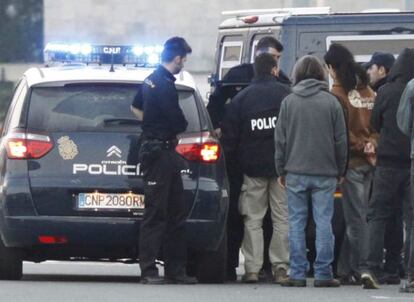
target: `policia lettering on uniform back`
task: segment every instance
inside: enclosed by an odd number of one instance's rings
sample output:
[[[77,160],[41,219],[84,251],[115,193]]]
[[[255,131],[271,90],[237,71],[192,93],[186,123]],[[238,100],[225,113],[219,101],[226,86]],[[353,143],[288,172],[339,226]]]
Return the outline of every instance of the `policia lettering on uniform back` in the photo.
[[[185,226],[186,218],[185,203],[183,191],[183,185],[180,172],[182,161],[175,151],[177,143],[177,134],[184,132],[188,124],[179,106],[174,74],[178,74],[182,69],[186,60],[186,56],[192,52],[191,48],[183,38],[175,37],[166,41],[161,57],[162,61],[161,65],[145,80],[132,105],[132,110],[139,119],[143,117],[142,134],[142,141],[138,159],[142,164],[144,175],[145,207],[144,215],[140,228],[140,252],[141,282],[149,284],[176,283],[190,284],[197,283],[196,278],[188,277],[185,272],[186,258]],[[160,278],[155,262],[161,246],[164,246],[165,272],[165,278]]]

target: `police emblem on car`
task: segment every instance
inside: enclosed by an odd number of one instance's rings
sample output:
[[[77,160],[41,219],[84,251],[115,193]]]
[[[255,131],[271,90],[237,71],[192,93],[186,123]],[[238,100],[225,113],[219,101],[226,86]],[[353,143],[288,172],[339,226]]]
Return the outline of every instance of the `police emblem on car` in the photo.
[[[78,153],[78,149],[76,144],[68,136],[64,136],[58,139],[58,141],[59,154],[60,154],[64,160],[71,160],[75,158]]]

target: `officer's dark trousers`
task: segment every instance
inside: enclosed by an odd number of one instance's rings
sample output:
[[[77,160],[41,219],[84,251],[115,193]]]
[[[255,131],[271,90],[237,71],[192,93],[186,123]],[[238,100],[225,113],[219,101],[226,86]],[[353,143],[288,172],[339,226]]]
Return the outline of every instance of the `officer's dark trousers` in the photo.
[[[164,247],[165,272],[165,276],[170,277],[184,274],[186,262],[186,247],[185,226],[186,216],[185,201],[183,191],[183,187],[177,155],[174,150],[162,150],[157,158],[151,160],[151,162],[145,162],[144,175],[145,209],[143,219],[140,228],[140,260],[141,276],[157,276],[158,272],[155,262],[162,246]]]
[[[382,271],[383,255],[384,243],[384,235],[389,221],[398,217],[394,222],[402,225],[402,215],[403,203],[410,203],[410,169],[401,169],[381,167],[377,167],[374,175],[373,190],[369,206],[367,218],[368,220],[368,234],[369,241],[366,259],[366,269],[377,275],[377,277],[381,277]],[[400,255],[398,255],[398,250],[401,252],[403,244],[402,232],[397,232],[394,236],[392,244],[396,250],[393,261],[388,261],[386,269],[387,273],[398,275],[400,260]],[[403,226],[398,226],[399,230]],[[389,236],[385,237],[390,240]],[[390,246],[390,241],[387,245]]]
[[[243,219],[239,211],[238,202],[239,204],[239,198],[243,181],[243,175],[240,169],[241,168],[237,168],[237,164],[228,156],[226,160],[230,191],[229,200],[229,208],[227,224],[228,242],[228,253],[227,264],[229,272],[239,266],[239,254],[243,238],[244,232],[244,228]]]

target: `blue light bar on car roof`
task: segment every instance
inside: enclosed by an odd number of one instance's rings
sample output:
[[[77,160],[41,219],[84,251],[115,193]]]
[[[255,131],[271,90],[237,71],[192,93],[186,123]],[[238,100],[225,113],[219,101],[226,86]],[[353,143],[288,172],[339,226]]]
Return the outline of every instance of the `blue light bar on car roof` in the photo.
[[[149,67],[158,65],[160,62],[160,57],[163,47],[158,45],[156,46],[146,46],[142,45],[126,46],[100,45],[80,44],[48,43],[44,50],[44,60],[46,64],[54,62],[67,63],[104,64],[123,64],[121,65],[133,64],[137,66],[147,66]]]

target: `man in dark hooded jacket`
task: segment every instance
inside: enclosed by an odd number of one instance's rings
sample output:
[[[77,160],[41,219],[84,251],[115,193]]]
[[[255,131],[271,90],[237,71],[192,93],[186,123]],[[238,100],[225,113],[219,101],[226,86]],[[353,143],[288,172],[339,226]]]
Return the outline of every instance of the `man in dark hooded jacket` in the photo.
[[[230,200],[227,224],[228,252],[227,263],[227,277],[229,281],[234,281],[237,279],[236,270],[239,264],[239,252],[243,237],[243,220],[238,210],[238,202],[241,188],[243,181],[243,174],[237,161],[238,155],[231,152],[232,146],[228,146],[225,142],[223,137],[223,146],[226,157],[226,164],[230,190]],[[217,86],[211,95],[207,107],[214,128],[220,133],[220,129],[225,126],[229,121],[224,118],[226,110],[226,103],[235,97],[239,92],[250,84],[254,76],[254,71],[253,64],[246,63],[236,66],[230,69]],[[255,55],[266,53],[271,54],[278,62],[282,54],[283,46],[276,38],[270,36],[265,36],[258,41]],[[272,226],[269,212],[264,221],[265,248],[267,249],[270,243],[272,231]],[[287,76],[280,70],[276,80],[289,86],[290,82]],[[271,266],[266,252],[264,260],[264,269],[269,271]]]
[[[403,243],[403,225],[401,220],[401,216],[397,213],[394,217],[389,219],[386,225],[385,238],[384,244],[386,252],[384,256],[385,260],[384,267],[385,277],[384,281],[389,284],[400,284],[400,278],[398,274],[395,274],[395,268],[401,260],[401,250]],[[370,61],[364,64],[370,79],[370,84],[373,90],[376,92],[388,82],[388,75],[395,61],[394,55],[390,53],[380,52],[375,52],[372,56]]]
[[[397,123],[396,116],[401,96],[407,84],[414,76],[414,49],[405,49],[400,55],[390,72],[388,81],[378,92],[371,119],[372,126],[380,135],[377,151],[377,165],[374,177],[373,190],[367,218],[368,222],[369,242],[368,251],[362,275],[363,289],[377,289],[383,277],[382,264],[383,256],[385,227],[389,219],[394,218],[397,214],[402,222],[402,214],[403,204],[410,204],[410,139],[399,130]],[[398,275],[399,263],[395,262],[394,267],[388,266],[388,274]]]
[[[238,203],[240,212],[243,216],[244,222],[244,235],[242,247],[242,251],[245,257],[245,274],[242,279],[245,282],[250,283],[259,282],[259,273],[264,261],[263,253],[268,251],[275,283],[279,283],[287,277],[289,257],[287,236],[288,231],[286,195],[285,191],[277,182],[273,156],[274,152],[273,134],[281,102],[290,92],[289,86],[281,84],[275,77],[278,71],[277,61],[270,53],[262,53],[256,57],[254,65],[255,77],[250,85],[238,94],[230,103],[226,112],[226,122],[223,126],[223,144],[231,154],[237,154],[237,164],[243,172],[243,180],[242,193]],[[274,231],[269,248],[264,246],[263,220],[269,208],[271,212],[271,217]]]

